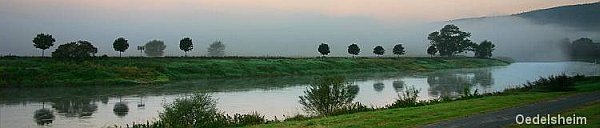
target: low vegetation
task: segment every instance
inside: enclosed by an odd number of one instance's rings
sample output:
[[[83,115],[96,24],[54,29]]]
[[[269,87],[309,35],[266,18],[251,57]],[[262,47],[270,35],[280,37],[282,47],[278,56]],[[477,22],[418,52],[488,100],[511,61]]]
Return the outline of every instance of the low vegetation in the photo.
[[[151,123],[130,125],[131,127],[138,128],[171,127],[233,127],[248,126],[271,127],[339,127],[370,126],[383,127],[400,126],[411,127],[459,117],[484,111],[492,111],[553,98],[572,93],[564,91],[588,90],[587,91],[599,90],[600,77],[568,76],[563,74],[540,79],[535,82],[528,83],[519,88],[500,93],[491,93],[479,94],[477,90],[472,91],[466,87],[462,95],[454,98],[446,97],[424,101],[417,100],[419,91],[412,86],[399,93],[399,97],[394,103],[382,108],[373,108],[367,107],[357,102],[352,102],[358,90],[340,76],[330,76],[318,77],[312,85],[305,91],[305,95],[299,97],[299,101],[311,115],[298,115],[289,117],[282,122],[278,120],[268,120],[258,113],[226,115],[216,109],[216,101],[206,94],[198,94],[188,98],[178,99],[171,104],[165,106],[165,111],[159,115],[159,120]],[[569,84],[575,89],[567,89],[557,90],[552,85],[566,81],[575,83]],[[546,90],[541,92],[538,90]]]
[[[284,76],[297,75],[319,75],[368,72],[424,72],[442,69],[463,68],[472,68],[507,65],[507,62],[494,59],[460,58],[462,57],[451,58],[435,57],[437,58],[421,57],[389,58],[291,58],[263,58],[241,57],[216,57],[206,58],[202,57],[190,58],[173,58],[169,57],[161,58],[113,58],[97,57],[92,59],[78,60],[59,60],[48,58],[16,57],[2,57],[0,61],[0,86],[7,87],[31,87],[54,86],[95,85],[124,85],[161,83],[176,80],[211,78],[254,77]]]
[[[200,94],[196,94],[190,97],[177,99],[172,103],[164,106],[164,112],[160,113],[158,121],[153,122],[149,122],[138,124],[127,125],[124,127],[141,128],[204,128],[233,127],[267,123],[267,121],[263,116],[257,113],[245,114],[234,114],[234,116],[226,115],[216,108],[216,101],[211,96],[201,93]],[[119,125],[114,127],[120,127]]]
[[[596,91],[600,90],[600,77],[591,77],[558,75],[547,78],[542,78],[538,81],[525,84],[521,88],[499,93],[492,93],[480,94],[476,91],[468,91],[468,89],[459,97],[454,99],[443,97],[437,99],[426,101],[417,101],[415,94],[419,91],[410,88],[401,93],[398,100],[385,108],[379,108],[374,111],[370,111],[327,117],[323,117],[313,118],[301,116],[294,118],[300,118],[277,123],[271,123],[263,125],[256,125],[251,127],[355,127],[359,126],[380,127],[414,127],[460,117],[481,112],[499,110],[515,106],[533,103],[538,101],[551,99],[570,94],[583,91]],[[555,88],[554,83],[559,83],[566,80],[574,82],[571,86],[576,89]],[[591,114],[597,113],[594,108],[597,104],[577,109],[572,111],[579,111]]]

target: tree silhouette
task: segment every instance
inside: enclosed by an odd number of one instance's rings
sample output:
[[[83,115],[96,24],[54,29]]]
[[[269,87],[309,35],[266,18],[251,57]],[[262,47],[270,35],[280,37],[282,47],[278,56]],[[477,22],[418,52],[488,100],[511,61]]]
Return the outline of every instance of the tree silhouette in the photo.
[[[121,57],[122,53],[126,51],[128,48],[129,47],[128,40],[124,39],[126,38],[121,37],[117,38],[114,42],[113,45],[114,50],[119,52],[119,57]]]
[[[179,44],[180,49],[184,51],[185,56],[187,57],[187,52],[192,50],[193,48],[193,43],[191,38],[185,37],[187,38],[182,38],[184,39],[180,40],[180,46]]]
[[[216,41],[211,44],[210,45],[208,49],[208,55],[211,56],[225,56],[225,45],[220,41]]]
[[[324,57],[330,53],[330,49],[328,45],[329,44],[323,43],[321,43],[318,48],[318,52]]]
[[[398,44],[394,46],[393,49],[393,54],[400,56],[398,55],[404,55],[405,53],[405,49],[402,44]]]
[[[475,57],[482,58],[488,58],[492,56],[492,52],[493,52],[495,46],[491,41],[485,40],[478,45],[474,45],[475,55]]]
[[[373,53],[379,56],[383,55],[385,53],[385,49],[381,46],[376,46],[373,51]]]
[[[81,40],[76,42],[72,42],[58,46],[58,48],[52,53],[52,57],[61,58],[88,58],[96,53],[97,53],[97,48],[93,46],[90,42],[86,41],[81,41]]]
[[[51,36],[53,35],[48,34],[40,33],[32,40],[34,44],[32,45],[37,48],[42,49],[42,58],[44,55],[44,51],[52,46],[53,46],[53,44],[56,40]]]
[[[467,51],[474,44],[468,39],[471,35],[471,34],[467,32],[460,31],[460,29],[456,26],[451,24],[445,26],[438,32],[433,32],[428,35],[428,39],[432,45],[436,47],[439,52],[441,56],[453,56],[458,53],[462,53]]]
[[[147,56],[154,57],[158,57],[163,56],[165,48],[167,48],[167,45],[166,47],[165,42],[158,40],[153,40],[145,44],[144,47],[144,54],[145,52]]]
[[[438,52],[436,47],[432,45],[428,47],[430,48],[427,49],[427,54],[431,55],[432,58],[437,52]]]
[[[360,50],[359,46],[355,43],[354,43],[348,46],[348,53],[354,56],[359,55],[360,51]]]

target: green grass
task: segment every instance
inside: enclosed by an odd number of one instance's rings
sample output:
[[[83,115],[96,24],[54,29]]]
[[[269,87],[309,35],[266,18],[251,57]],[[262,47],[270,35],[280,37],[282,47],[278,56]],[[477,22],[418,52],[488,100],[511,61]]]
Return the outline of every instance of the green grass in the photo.
[[[498,110],[514,106],[527,104],[540,101],[555,98],[567,94],[562,92],[542,93],[538,92],[536,93],[517,93],[513,95],[493,96],[467,100],[462,100],[418,107],[390,109],[370,112],[364,112],[328,117],[319,118],[301,121],[285,121],[285,122],[262,125],[250,126],[253,127],[413,127],[461,117],[482,112]]]
[[[545,128],[549,127],[554,128],[578,128],[582,127],[589,128],[599,128],[600,126],[600,102],[595,102],[590,104],[567,110],[559,113],[558,114],[572,116],[570,115],[576,114],[577,116],[586,117],[587,123],[588,124],[582,125],[518,125],[514,124],[509,127],[518,128]],[[557,114],[552,114],[555,115]]]
[[[499,110],[522,105],[553,99],[564,96],[579,93],[595,91],[600,91],[600,79],[597,77],[588,77],[587,80],[576,82],[575,91],[571,92],[515,92],[505,93],[495,96],[488,96],[481,98],[469,99],[416,107],[388,109],[374,111],[349,114],[328,117],[324,117],[298,121],[287,121],[262,125],[249,126],[252,127],[416,127],[424,125],[457,118],[479,113]],[[567,114],[577,113],[590,118],[587,122],[600,120],[600,105],[596,103],[591,105],[566,112]],[[591,126],[596,126],[600,123],[596,122]]]
[[[372,72],[424,72],[442,69],[461,68],[470,68],[494,66],[507,65],[507,62],[494,59],[460,58],[432,58],[426,57],[378,58],[111,58],[97,58],[80,61],[70,61],[47,58],[15,57],[0,58],[0,87],[27,87],[89,85],[104,85],[108,84],[115,85],[147,84],[162,83],[177,80],[212,78],[251,77],[287,76],[296,75],[314,75]]]

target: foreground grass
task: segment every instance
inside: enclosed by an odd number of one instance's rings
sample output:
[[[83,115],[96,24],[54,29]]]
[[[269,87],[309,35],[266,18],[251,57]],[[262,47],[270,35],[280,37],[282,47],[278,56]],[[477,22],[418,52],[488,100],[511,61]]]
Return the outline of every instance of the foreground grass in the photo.
[[[455,101],[451,102],[417,107],[390,109],[370,112],[364,112],[328,117],[319,118],[302,121],[287,121],[279,123],[251,126],[252,127],[413,127],[466,116],[482,112],[498,110],[515,106],[527,104],[556,98],[570,93],[558,92],[545,93],[537,92],[523,92],[521,93],[517,93],[498,96],[492,96],[481,98]]]
[[[587,123],[586,125],[518,125],[514,124],[509,127],[518,128],[546,128],[550,127],[555,128],[577,128],[581,127],[596,128],[600,128],[600,102],[596,102],[591,104],[584,106],[579,107],[565,111],[559,113],[559,114],[564,115],[570,116],[574,114],[578,115],[576,116],[586,117]],[[557,114],[552,114],[555,115]]]
[[[0,58],[0,85],[5,87],[28,86],[32,87],[62,85],[135,84],[149,84],[166,82],[176,80],[211,78],[246,77],[278,76],[301,75],[313,75],[370,72],[424,72],[442,69],[463,68],[470,68],[507,65],[507,62],[494,59],[460,58],[440,58],[418,57],[388,58],[97,58],[89,60],[71,61],[44,58],[13,57],[9,58]]]
[[[564,115],[570,115],[568,116],[575,114],[578,116],[586,117],[587,123],[587,125],[520,125],[514,124],[509,127],[520,128],[545,128],[549,127],[556,128],[576,128],[581,127],[600,128],[600,101],[599,101],[587,105],[563,111],[564,112],[554,113],[553,115],[559,114]],[[596,91],[600,90],[600,80],[592,80],[588,81],[579,82],[577,87],[576,85],[576,90],[579,92],[587,92]]]
[[[588,80],[577,82],[575,87],[576,91],[572,92],[516,92],[504,93],[498,96],[489,96],[481,98],[454,101],[450,102],[424,106],[381,110],[369,112],[362,112],[358,113],[335,116],[318,118],[300,121],[286,121],[279,123],[275,123],[263,125],[251,126],[252,127],[415,127],[438,122],[467,116],[483,112],[495,111],[507,108],[558,98],[563,96],[600,90],[600,79],[594,77]],[[568,111],[564,114],[569,114],[576,113],[589,118],[587,123],[600,120],[600,107],[599,102],[591,105]],[[597,126],[600,122],[596,122],[591,126]]]

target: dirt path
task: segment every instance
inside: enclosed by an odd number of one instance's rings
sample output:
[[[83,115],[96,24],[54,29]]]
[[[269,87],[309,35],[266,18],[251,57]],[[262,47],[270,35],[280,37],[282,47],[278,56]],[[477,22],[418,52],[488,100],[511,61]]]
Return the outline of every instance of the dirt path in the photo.
[[[479,114],[474,115],[467,117],[445,121],[437,123],[424,126],[424,127],[429,128],[443,128],[466,127],[505,127],[511,124],[514,124],[516,115],[521,114],[527,117],[527,116],[532,117],[538,114],[542,115],[551,114],[559,112],[578,106],[584,105],[588,103],[596,101],[600,101],[600,92],[589,93],[579,94],[549,101],[542,102],[528,105],[515,107],[498,111]]]

